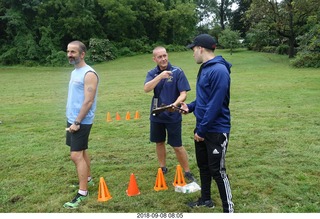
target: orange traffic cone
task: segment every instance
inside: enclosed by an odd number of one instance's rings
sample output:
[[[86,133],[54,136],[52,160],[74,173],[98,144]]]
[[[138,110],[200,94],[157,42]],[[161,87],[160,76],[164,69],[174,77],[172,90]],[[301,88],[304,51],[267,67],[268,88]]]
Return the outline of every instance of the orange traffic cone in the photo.
[[[181,166],[179,165],[177,165],[175,176],[173,184],[175,186],[185,186],[186,184],[182,170]]]
[[[130,112],[128,111],[126,115],[126,120],[130,120]]]
[[[166,184],[164,176],[161,168],[158,168],[158,171],[155,184],[154,189],[156,191],[165,190],[169,189],[168,188]]]
[[[110,194],[107,186],[105,181],[103,177],[100,177],[99,187],[98,194],[98,200],[99,202],[103,202],[107,201],[112,198]]]
[[[116,120],[119,120],[117,121],[121,120],[121,118],[118,112],[116,114]]]
[[[136,111],[134,119],[139,119],[140,117],[139,113],[140,112]]]
[[[107,116],[106,121],[109,122],[111,122],[112,121],[111,116],[109,111],[107,114]]]
[[[140,194],[139,188],[138,188],[136,180],[134,174],[132,173],[130,177],[130,181],[127,189],[126,192],[128,196],[135,196]]]

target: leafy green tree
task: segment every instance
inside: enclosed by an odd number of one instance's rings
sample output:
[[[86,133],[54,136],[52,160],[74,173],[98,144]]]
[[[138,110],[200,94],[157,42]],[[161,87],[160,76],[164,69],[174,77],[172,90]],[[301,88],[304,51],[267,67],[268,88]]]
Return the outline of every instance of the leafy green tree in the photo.
[[[295,53],[295,48],[297,44],[296,38],[301,35],[306,31],[307,17],[317,12],[320,8],[319,4],[317,0],[284,0],[280,1],[272,0],[253,0],[249,10],[247,12],[247,18],[250,23],[252,28],[258,24],[258,23],[263,22],[269,26],[269,29],[273,29],[277,32],[278,36],[284,37],[287,41],[289,46],[289,56],[290,58],[294,57]]]
[[[320,68],[320,18],[320,14],[319,12],[319,16],[310,16],[308,20],[308,24],[311,28],[310,31],[309,31],[297,39],[300,45],[298,51],[297,55],[293,61],[292,59],[292,64],[297,67],[315,67]]]
[[[262,51],[264,47],[272,46],[277,47],[275,46],[279,45],[282,40],[277,33],[272,27],[270,27],[268,23],[264,22],[260,22],[251,28],[249,30],[246,34],[245,43],[247,45],[248,49],[258,51]]]
[[[21,4],[18,0],[14,1],[3,1],[2,4],[3,8],[0,10],[3,14],[0,19],[6,23],[5,28],[6,26],[5,32],[7,37],[3,40],[4,45],[1,50],[2,51],[0,57],[1,62],[5,64],[14,64],[23,63],[27,60],[37,60],[37,52],[38,50],[37,45],[34,39],[34,32],[30,31],[30,29],[33,30],[32,21],[36,13],[35,9],[37,1],[29,1],[23,4]]]
[[[199,16],[200,22],[200,23],[205,22],[205,24],[208,20],[212,20],[213,26],[212,24],[213,27],[216,23],[220,25],[223,31],[231,18],[232,14],[232,12],[231,8],[232,4],[236,2],[236,0],[196,0],[197,6],[197,11]]]
[[[198,18],[194,15],[195,5],[188,3],[183,3],[185,4],[180,3],[175,5],[175,7],[167,11],[163,11],[159,25],[160,35],[160,39],[162,38],[166,44],[175,44],[186,45],[188,42],[188,40],[193,38],[195,34],[195,26]]]
[[[197,22],[194,11],[195,7],[191,0],[162,1],[152,0],[99,0],[99,4],[104,8],[105,29],[110,40],[114,40],[118,42],[127,41],[126,39],[143,39],[148,38],[150,43],[161,42],[170,44],[171,43],[182,43],[186,44],[187,40],[193,35],[196,23]]]
[[[250,3],[251,5],[252,0],[237,0],[237,4],[238,6],[236,10],[234,11],[232,11],[232,15],[230,21],[230,26],[232,30],[237,30],[240,32],[240,36],[243,38],[247,37],[246,36],[246,33],[249,31],[250,25],[245,19],[245,15],[246,11],[250,8]]]
[[[94,14],[95,4],[95,0],[81,0],[77,1],[67,0],[48,0],[44,1],[34,0],[13,0],[11,1],[2,1],[1,20],[5,22],[5,33],[6,35],[4,43],[0,48],[0,61],[7,64],[30,63],[40,63],[45,64],[49,57],[62,50],[65,50],[67,43],[74,39],[80,39],[88,44],[90,38],[96,34],[101,33],[100,26],[96,20]]]
[[[136,22],[137,18],[137,12],[132,10],[132,6],[128,0],[99,0],[99,5],[104,9],[103,19],[104,23],[102,24],[108,38],[113,41],[120,41],[126,38],[136,37],[136,35],[131,33],[134,31],[134,26]]]
[[[63,41],[61,44],[61,49],[65,49],[67,44],[72,40],[78,39],[83,41],[84,43],[88,44],[91,37],[98,36],[103,36],[103,30],[97,18],[100,16],[100,11],[97,9],[95,0],[48,0],[39,5],[39,12],[37,18],[37,22],[40,27],[48,27],[51,29],[58,39]]]
[[[240,47],[241,46],[240,39],[240,33],[237,31],[233,31],[229,28],[226,29],[222,31],[218,41],[221,46],[227,49],[230,49],[230,53],[231,55],[233,54],[233,50]]]
[[[6,31],[6,23],[4,19],[5,11],[5,9],[3,1],[0,1],[0,45],[3,45],[5,42],[5,38],[6,34],[5,29]]]
[[[160,1],[154,0],[132,0],[132,5],[133,3],[132,10],[136,11],[137,17],[137,18],[136,22],[133,27],[135,30],[134,34],[135,33],[133,38],[140,39],[138,38],[147,39],[151,41],[149,42],[154,42],[159,41],[160,32],[159,27],[161,19],[162,14],[165,10],[164,4]]]

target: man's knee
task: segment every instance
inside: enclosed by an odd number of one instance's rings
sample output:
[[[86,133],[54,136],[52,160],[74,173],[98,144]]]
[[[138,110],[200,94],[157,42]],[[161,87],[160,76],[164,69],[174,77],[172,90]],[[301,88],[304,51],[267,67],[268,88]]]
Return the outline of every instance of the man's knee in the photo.
[[[225,170],[213,170],[212,169],[211,174],[213,178],[213,179],[217,180],[222,178],[223,179],[227,178],[227,175]]]
[[[71,160],[76,163],[83,158],[83,155],[81,151],[73,151],[72,153],[71,151],[70,158]]]
[[[175,152],[178,153],[182,153],[186,152],[184,147],[182,146],[178,146],[180,147],[173,147]]]

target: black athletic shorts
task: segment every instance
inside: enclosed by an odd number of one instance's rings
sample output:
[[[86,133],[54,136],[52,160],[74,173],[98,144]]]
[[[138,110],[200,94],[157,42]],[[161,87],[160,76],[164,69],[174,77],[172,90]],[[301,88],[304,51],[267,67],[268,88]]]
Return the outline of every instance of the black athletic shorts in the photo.
[[[69,147],[70,145],[70,151],[80,151],[88,149],[88,141],[90,132],[92,125],[93,124],[82,124],[81,123],[80,128],[77,132],[71,133],[67,131],[66,134],[66,143]],[[71,125],[68,121],[67,123],[67,127],[70,127]]]

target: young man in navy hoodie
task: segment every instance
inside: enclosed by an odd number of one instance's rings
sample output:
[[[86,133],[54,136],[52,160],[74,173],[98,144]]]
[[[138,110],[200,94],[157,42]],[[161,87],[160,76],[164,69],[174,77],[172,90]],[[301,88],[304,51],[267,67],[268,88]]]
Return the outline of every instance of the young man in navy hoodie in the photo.
[[[214,204],[211,198],[211,187],[212,179],[214,179],[217,185],[222,203],[223,212],[230,213],[234,213],[234,207],[229,180],[226,172],[225,159],[229,139],[229,135],[231,126],[229,105],[230,97],[230,72],[231,64],[220,56],[215,56],[214,51],[216,47],[216,40],[208,34],[200,34],[194,40],[192,44],[188,45],[188,48],[192,49],[194,58],[197,64],[201,64],[198,74],[196,88],[196,99],[189,104],[181,103],[181,108],[189,113],[193,112],[196,118],[196,127],[194,131],[194,138],[197,163],[200,172],[201,188],[201,197],[196,201],[187,204],[191,207],[206,206],[204,207],[214,208]]]

